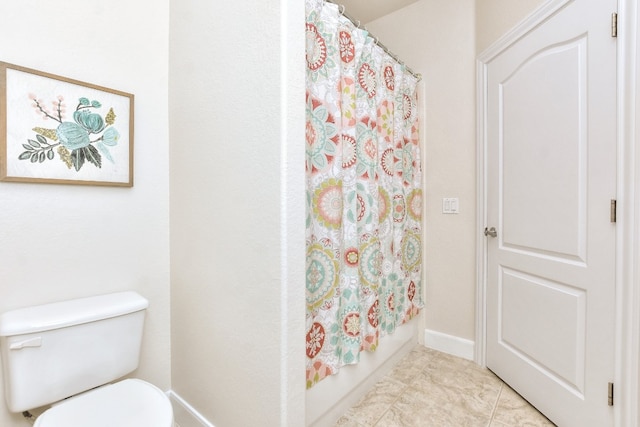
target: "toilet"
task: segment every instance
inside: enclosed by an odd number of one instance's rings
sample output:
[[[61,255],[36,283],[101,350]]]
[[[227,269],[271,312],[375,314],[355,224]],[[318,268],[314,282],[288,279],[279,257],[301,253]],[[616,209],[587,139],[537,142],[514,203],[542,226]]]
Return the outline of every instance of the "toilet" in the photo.
[[[167,395],[157,387],[143,380],[123,377],[135,370],[138,366],[147,300],[136,292],[120,292],[105,295],[71,300],[13,310],[0,315],[0,357],[2,361],[6,402],[10,412],[23,412],[47,406],[46,410],[36,418],[35,427],[170,427],[174,425],[172,407]]]

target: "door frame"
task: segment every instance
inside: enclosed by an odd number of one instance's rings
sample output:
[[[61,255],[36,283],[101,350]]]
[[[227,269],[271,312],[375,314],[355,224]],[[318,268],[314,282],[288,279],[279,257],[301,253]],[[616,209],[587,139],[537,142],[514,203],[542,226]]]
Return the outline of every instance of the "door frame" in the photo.
[[[618,0],[617,93],[618,118],[617,129],[617,184],[616,273],[615,390],[614,425],[619,427],[638,426],[640,419],[640,288],[640,262],[635,262],[640,256],[640,89],[640,80],[636,77],[640,69],[640,10],[633,0]],[[486,156],[487,150],[486,129],[487,65],[490,61],[572,0],[549,0],[543,4],[528,17],[479,55],[476,61],[477,94],[476,141],[477,164],[476,247],[476,317],[475,362],[486,367],[486,295],[487,273],[487,246],[483,231],[487,225],[486,182]]]

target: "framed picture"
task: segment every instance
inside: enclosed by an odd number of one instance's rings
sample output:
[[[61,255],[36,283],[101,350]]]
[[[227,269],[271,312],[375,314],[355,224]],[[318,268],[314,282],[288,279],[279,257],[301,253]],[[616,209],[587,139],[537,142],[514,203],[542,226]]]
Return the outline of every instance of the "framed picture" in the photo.
[[[94,185],[131,187],[133,183],[133,163],[134,95],[127,93],[6,63],[0,61],[0,181]]]

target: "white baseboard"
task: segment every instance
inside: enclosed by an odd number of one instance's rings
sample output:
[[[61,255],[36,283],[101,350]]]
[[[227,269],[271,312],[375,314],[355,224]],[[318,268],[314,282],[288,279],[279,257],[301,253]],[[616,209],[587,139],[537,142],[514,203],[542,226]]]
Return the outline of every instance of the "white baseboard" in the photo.
[[[475,342],[470,340],[454,336],[431,330],[425,329],[424,340],[426,347],[469,360],[474,360],[475,353],[474,350]]]
[[[198,411],[185,401],[185,400],[172,390],[168,390],[167,394],[170,399],[174,412],[174,421],[178,427],[214,427],[214,425],[204,418]]]

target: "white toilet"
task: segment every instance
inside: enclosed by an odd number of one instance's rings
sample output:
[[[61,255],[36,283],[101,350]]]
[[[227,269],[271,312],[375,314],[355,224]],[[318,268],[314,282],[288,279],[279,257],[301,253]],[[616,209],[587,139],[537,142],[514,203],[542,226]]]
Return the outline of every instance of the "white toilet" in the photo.
[[[50,405],[36,420],[35,427],[173,427],[173,412],[168,397],[156,386],[138,379],[119,379],[136,369],[138,365],[147,299],[134,292],[116,293],[18,309],[0,315],[0,353],[3,367],[6,402],[11,412],[22,412]]]

